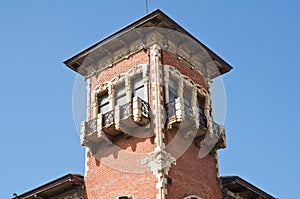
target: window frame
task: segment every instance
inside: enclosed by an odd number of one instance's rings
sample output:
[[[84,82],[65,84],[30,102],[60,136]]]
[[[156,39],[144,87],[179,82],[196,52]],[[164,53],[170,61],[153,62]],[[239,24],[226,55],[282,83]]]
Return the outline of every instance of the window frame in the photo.
[[[184,106],[188,106],[190,109],[192,106],[192,99],[193,91],[193,87],[188,85],[185,83],[184,83],[182,96],[183,100]]]
[[[138,97],[143,100],[145,100],[145,86],[144,82],[143,73],[140,73],[136,75],[131,78],[131,88],[132,98],[134,97]],[[141,95],[143,96],[138,96],[140,95],[136,94],[140,92],[142,92]],[[136,88],[136,84],[137,82],[138,86]]]
[[[115,106],[118,105],[120,106],[125,104],[127,103],[127,99],[126,88],[125,82],[124,80],[122,81],[115,86],[114,91],[114,104]],[[119,103],[118,100],[123,101],[120,99],[124,98],[124,102]],[[120,96],[118,96],[118,91],[122,91],[121,92]]]
[[[106,90],[102,92],[97,95],[97,110],[98,114],[102,113],[103,114],[109,111],[110,111],[110,102],[108,90]],[[107,110],[106,111],[102,111],[100,110],[104,107],[107,106]],[[104,101],[106,102],[102,104],[103,98],[105,96],[104,100],[105,99],[108,101]]]
[[[179,86],[177,82],[176,82],[174,77],[172,76],[170,76],[168,80],[168,101],[167,103],[174,101],[177,97],[178,99],[178,92],[177,92],[175,87],[177,86],[177,90],[178,90],[178,86]],[[174,82],[174,87],[173,89],[173,84],[172,86],[171,81]],[[170,95],[171,94],[173,95]]]
[[[201,114],[205,115],[205,99],[206,101],[205,96],[201,95],[202,94],[197,93],[197,104],[196,104],[198,109],[202,110],[201,111]],[[199,110],[198,112],[200,112]]]

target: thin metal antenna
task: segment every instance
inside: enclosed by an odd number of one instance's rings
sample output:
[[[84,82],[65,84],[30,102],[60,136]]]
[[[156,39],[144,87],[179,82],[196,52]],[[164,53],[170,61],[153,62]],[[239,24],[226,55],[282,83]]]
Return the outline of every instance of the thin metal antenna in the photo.
[[[148,14],[148,0],[146,0],[146,14]]]

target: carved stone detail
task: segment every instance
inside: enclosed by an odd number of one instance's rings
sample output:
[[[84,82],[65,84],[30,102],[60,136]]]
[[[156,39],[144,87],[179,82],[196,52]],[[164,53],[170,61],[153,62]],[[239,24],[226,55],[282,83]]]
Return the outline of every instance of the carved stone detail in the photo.
[[[159,150],[151,153],[142,159],[141,165],[148,165],[153,173],[156,174],[157,174],[161,171],[163,171],[167,172],[171,166],[172,164],[176,164],[176,158],[175,158],[170,154],[164,150]]]
[[[205,97],[206,98],[207,98],[209,94],[203,86],[195,83],[191,78],[182,74],[176,69],[172,66],[168,65],[164,65],[164,82],[165,80],[164,84],[168,86],[169,78],[172,77],[175,79],[176,79],[180,80],[178,84],[179,88],[178,94],[179,98],[182,94],[183,90],[183,82],[184,84],[184,85],[189,87],[194,91],[196,90],[200,95]],[[166,95],[166,99],[169,99],[168,95],[167,97]],[[167,95],[167,92],[166,93]]]

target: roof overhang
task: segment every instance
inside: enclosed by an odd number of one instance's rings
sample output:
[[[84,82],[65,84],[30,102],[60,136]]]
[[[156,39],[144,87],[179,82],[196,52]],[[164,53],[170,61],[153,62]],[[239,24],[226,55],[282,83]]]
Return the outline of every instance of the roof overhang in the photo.
[[[78,174],[68,174],[66,175],[61,177],[57,179],[43,185],[27,192],[20,195],[15,196],[13,199],[31,199],[48,198],[56,195],[79,187],[79,188],[83,189],[84,181],[84,177]]]
[[[213,78],[228,72],[233,68],[206,46],[185,30],[160,10],[156,10],[126,27],[97,43],[78,54],[72,57],[64,62],[68,67],[84,76],[88,76],[95,73],[95,72],[105,70],[105,68],[110,67],[115,63],[127,57],[132,54],[148,47],[154,44],[158,44],[163,49],[171,52],[183,59],[196,69],[205,74]]]

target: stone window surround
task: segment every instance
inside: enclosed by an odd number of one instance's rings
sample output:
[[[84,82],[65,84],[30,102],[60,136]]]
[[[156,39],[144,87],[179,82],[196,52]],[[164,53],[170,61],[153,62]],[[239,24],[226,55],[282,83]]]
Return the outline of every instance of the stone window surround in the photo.
[[[138,76],[141,75],[143,76],[144,90],[144,101],[148,102],[148,80],[149,80],[147,72],[147,66],[146,64],[142,64],[137,66],[132,68],[132,69],[125,73],[120,74],[116,76],[110,81],[99,84],[91,93],[91,102],[92,114],[90,118],[88,119],[96,118],[99,113],[98,112],[98,97],[102,94],[107,92],[109,96],[109,109],[112,110],[117,105],[115,101],[115,97],[114,88],[121,84],[125,82],[126,95],[126,99],[127,103],[131,102],[132,100],[132,92],[133,94],[132,86],[132,82],[131,81]]]
[[[132,102],[132,89],[131,80],[135,78],[139,75],[143,75],[144,89],[144,101],[148,102],[148,94],[149,87],[148,83],[149,79],[147,70],[148,68],[147,64],[142,64],[132,68],[132,69],[125,73],[120,74],[116,76],[110,81],[99,84],[91,93],[91,104],[92,114],[89,119],[96,118],[98,114],[98,96],[106,92],[108,93],[109,97],[109,109],[111,110],[116,106],[115,99],[114,88],[121,84],[125,82],[126,95],[126,99],[127,103]],[[208,119],[212,119],[211,106],[211,97],[208,91],[198,84],[195,84],[193,80],[189,77],[182,74],[174,67],[170,65],[163,65],[164,71],[164,79],[165,93],[164,95],[165,99],[165,103],[169,102],[168,84],[169,78],[174,78],[172,79],[178,80],[178,87],[177,96],[183,99],[183,90],[186,88],[191,90],[192,94],[191,107],[196,107],[197,103],[197,97],[200,96],[205,99],[204,110],[204,114]]]
[[[197,105],[197,97],[200,96],[204,98],[205,100],[204,109],[204,113],[208,118],[212,117],[211,112],[211,98],[209,92],[204,89],[203,86],[194,83],[194,81],[189,77],[182,74],[176,69],[172,66],[168,65],[164,65],[164,75],[165,95],[165,102],[167,103],[169,102],[168,83],[170,78],[177,80],[178,80],[178,88],[177,95],[179,98],[183,98],[183,92],[186,88],[192,91],[191,107],[196,107]]]

